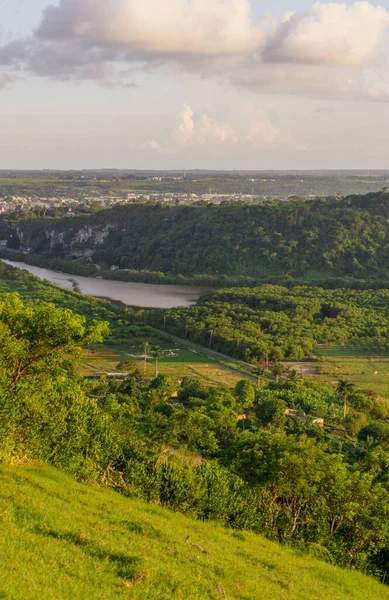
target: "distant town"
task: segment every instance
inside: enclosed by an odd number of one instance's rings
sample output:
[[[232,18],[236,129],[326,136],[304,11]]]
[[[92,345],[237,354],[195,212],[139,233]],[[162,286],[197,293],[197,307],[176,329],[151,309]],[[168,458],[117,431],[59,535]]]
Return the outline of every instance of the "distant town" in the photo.
[[[261,202],[272,199],[265,197],[261,197],[251,194],[216,194],[172,193],[167,194],[153,193],[144,194],[138,193],[128,193],[126,197],[106,195],[98,196],[87,196],[83,199],[77,199],[69,197],[60,198],[56,197],[22,196],[13,196],[4,198],[0,198],[0,214],[22,210],[64,208],[68,208],[68,212],[72,213],[75,207],[83,206],[96,208],[98,204],[102,209],[112,207],[117,204],[140,203],[152,202],[163,203],[169,205],[189,205],[198,202],[210,202],[218,204],[224,201],[257,202]]]
[[[0,171],[0,214],[32,211],[44,214],[58,211],[70,214],[100,210],[127,203],[160,203],[168,205],[190,205],[196,203],[214,203],[233,202],[256,203],[274,200],[286,201],[297,198],[310,199],[318,197],[336,196],[341,197],[351,194],[362,194],[387,187],[389,183],[389,171],[253,171],[219,172],[215,171],[167,172],[148,172],[104,170],[95,171]]]

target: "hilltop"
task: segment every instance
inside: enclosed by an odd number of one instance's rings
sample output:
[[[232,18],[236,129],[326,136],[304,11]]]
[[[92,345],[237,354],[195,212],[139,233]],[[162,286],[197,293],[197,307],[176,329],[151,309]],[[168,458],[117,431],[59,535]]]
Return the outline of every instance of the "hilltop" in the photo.
[[[59,471],[43,466],[18,467],[0,467],[0,547],[3,558],[0,568],[0,597],[11,600],[66,600],[148,599],[153,600],[202,600],[222,598],[233,600],[348,600],[389,600],[389,588],[355,571],[345,571],[270,542],[255,534],[234,532],[210,523],[197,522],[154,505],[128,499],[110,490],[79,484]]]

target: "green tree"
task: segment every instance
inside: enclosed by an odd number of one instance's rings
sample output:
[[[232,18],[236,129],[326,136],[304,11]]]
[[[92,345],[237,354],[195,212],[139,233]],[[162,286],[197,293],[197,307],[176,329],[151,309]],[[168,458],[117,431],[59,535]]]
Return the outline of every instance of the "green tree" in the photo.
[[[263,427],[267,427],[271,426],[277,429],[281,428],[285,425],[286,419],[285,411],[287,407],[285,402],[279,398],[270,398],[256,404],[255,409],[255,413],[257,418]]]
[[[302,377],[300,373],[298,373],[294,368],[290,373],[288,377],[288,383],[293,386],[295,386],[302,382]]]
[[[11,294],[4,297],[0,302],[0,384],[5,392],[14,392],[24,381],[38,377],[42,379],[66,366],[70,369],[70,364],[78,357],[82,347],[89,344],[101,342],[109,331],[108,324],[104,322],[87,324],[85,317],[76,315],[69,310],[56,308],[53,304],[43,303],[35,305],[25,305],[17,294]]]
[[[360,430],[358,434],[358,439],[366,443],[369,442],[370,444],[374,441],[376,443],[381,444],[385,446],[389,444],[389,423],[382,421],[376,421],[367,425]]]
[[[234,391],[236,399],[237,397],[238,405],[242,408],[248,408],[253,407],[255,399],[255,390],[253,386],[246,380],[240,380],[236,385]]]
[[[59,309],[50,304],[25,305],[17,295],[9,295],[0,300],[0,460],[23,457],[49,461],[55,465],[79,473],[84,469],[88,476],[99,477],[111,460],[115,460],[120,452],[120,445],[112,417],[99,409],[96,399],[87,397],[76,372],[76,367],[81,348],[85,344],[101,342],[108,329],[105,323],[87,325],[84,317],[73,314],[70,310]]]
[[[159,373],[159,360],[162,358],[163,354],[162,348],[158,345],[155,345],[152,351],[153,358],[155,359],[155,377],[158,377]]]
[[[124,361],[120,361],[116,366],[116,369],[121,372],[128,373],[132,371],[135,371],[137,367],[135,362],[130,360],[122,360]]]
[[[336,390],[338,395],[343,401],[343,417],[345,421],[347,414],[347,401],[354,392],[355,388],[354,384],[346,380],[339,380],[337,386]]]
[[[173,378],[168,375],[159,374],[150,384],[149,390],[156,390],[161,400],[165,402],[168,401],[177,390],[177,385],[173,379]]]
[[[188,408],[192,406],[192,400],[196,398],[196,404],[198,404],[199,399],[204,406],[209,396],[210,391],[201,380],[192,378],[185,377],[182,382],[181,386],[178,393],[178,401]]]
[[[265,375],[266,371],[264,367],[260,366],[255,366],[252,370],[253,374],[257,377],[257,386],[260,387],[261,382],[261,378]]]
[[[146,375],[147,369],[147,359],[151,352],[151,347],[150,345],[147,341],[143,343],[143,349],[144,367],[144,375]]]
[[[277,383],[278,383],[279,379],[281,376],[283,372],[282,364],[278,363],[273,366],[271,371]]]

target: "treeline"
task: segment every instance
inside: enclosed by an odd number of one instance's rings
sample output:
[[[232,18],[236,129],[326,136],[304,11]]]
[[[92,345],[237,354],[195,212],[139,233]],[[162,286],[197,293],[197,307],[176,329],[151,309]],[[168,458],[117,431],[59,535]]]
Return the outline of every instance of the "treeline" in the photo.
[[[282,543],[292,544],[336,564],[363,570],[384,580],[389,564],[389,484],[387,468],[389,460],[389,408],[387,403],[346,386],[336,389],[302,381],[296,376],[260,387],[241,380],[233,390],[224,387],[207,388],[197,380],[185,379],[179,383],[162,374],[149,383],[136,371],[129,373],[124,381],[100,379],[92,382],[77,376],[77,357],[81,346],[100,342],[109,330],[106,322],[87,322],[85,318],[47,303],[24,304],[16,294],[10,294],[0,299],[0,458],[2,462],[41,460],[73,473],[79,478],[112,487],[124,494],[143,498],[203,520],[215,520],[236,529],[250,529]],[[326,416],[336,434],[319,427],[307,417]],[[305,419],[287,417],[286,407],[292,408]],[[343,410],[346,396],[348,409],[346,419]]]
[[[317,287],[295,287],[290,289],[278,286],[266,285],[258,288],[235,288],[219,290],[204,296],[193,307],[172,309],[166,312],[154,311],[148,316],[149,322],[158,327],[166,327],[170,332],[248,362],[288,360],[298,360],[313,356],[316,345],[354,340],[372,348],[381,350],[389,348],[389,289],[359,291],[342,289],[328,290]]]
[[[232,279],[224,275],[217,276],[197,275],[193,276],[173,275],[169,275],[162,272],[141,271],[129,270],[104,270],[92,263],[78,262],[63,258],[54,258],[49,256],[22,252],[8,248],[0,247],[0,258],[16,262],[20,262],[73,275],[77,275],[89,277],[100,277],[107,280],[135,282],[155,284],[171,284],[208,286],[209,287],[219,285],[251,285],[252,279],[245,277],[237,277]]]
[[[22,222],[18,227],[20,249],[55,258],[96,264],[105,271],[113,267],[138,271],[147,271],[178,277],[205,276],[235,278],[248,278],[252,282],[278,277],[315,281],[348,277],[363,281],[389,281],[388,259],[389,255],[389,193],[384,190],[377,193],[340,199],[329,198],[306,201],[277,202],[273,201],[254,206],[234,203],[170,207],[150,204],[146,205],[120,206],[85,217],[78,217],[62,220],[38,220]]]

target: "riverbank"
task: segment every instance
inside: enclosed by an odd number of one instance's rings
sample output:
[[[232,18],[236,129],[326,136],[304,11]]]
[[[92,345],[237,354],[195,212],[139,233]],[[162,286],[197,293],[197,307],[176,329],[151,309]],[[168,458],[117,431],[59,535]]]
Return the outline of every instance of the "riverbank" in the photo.
[[[200,286],[188,286],[155,284],[115,281],[115,283],[100,278],[75,275],[34,266],[23,262],[19,262],[2,259],[6,264],[27,271],[41,279],[45,279],[67,290],[76,291],[83,294],[100,298],[105,298],[114,302],[120,302],[127,306],[139,308],[166,309],[180,307],[188,307],[196,303],[200,296],[211,290]]]
[[[138,346],[136,353],[140,357],[138,366],[142,374],[144,365],[143,356],[143,342],[147,341],[152,345],[158,344],[165,348],[176,348],[177,356],[173,357],[170,352],[164,353],[160,361],[164,373],[179,379],[183,376],[198,377],[207,385],[217,385],[226,384],[232,387],[241,379],[256,380],[249,365],[185,339],[180,338],[146,324],[143,319],[147,309],[134,309],[126,306],[121,302],[114,302],[108,299],[96,298],[62,288],[52,282],[37,277],[27,271],[8,266],[0,261],[0,268],[5,269],[0,277],[0,297],[5,294],[17,292],[25,302],[29,300],[51,302],[61,308],[69,309],[78,314],[85,316],[88,320],[105,321],[109,323],[111,334],[99,348],[84,350],[88,355],[83,362],[82,374],[91,375],[97,372],[113,372],[120,361],[130,360],[136,363],[137,359],[128,354],[134,354],[133,346]],[[154,371],[154,366],[150,364],[150,377]]]
[[[389,277],[384,274],[380,279],[360,279],[353,276],[333,276],[323,277],[322,273],[310,272],[303,276],[292,276],[279,272],[274,272],[253,277],[245,276],[233,276],[220,274],[214,275],[208,274],[188,275],[167,273],[155,271],[141,271],[122,269],[115,270],[109,269],[105,270],[97,265],[41,255],[21,252],[1,246],[0,251],[0,259],[14,261],[71,275],[97,278],[109,281],[150,284],[172,286],[176,285],[192,287],[210,288],[257,287],[268,284],[291,288],[298,286],[321,287],[325,289],[336,289],[340,288],[361,290],[366,289],[389,289]]]
[[[211,287],[250,286],[257,285],[259,282],[251,278],[241,277],[232,279],[224,275],[214,276],[205,274],[192,276],[185,276],[181,274],[168,274],[160,272],[127,270],[105,270],[93,264],[89,264],[34,254],[26,253],[2,247],[0,250],[0,259],[18,262],[33,266],[44,268],[63,273],[87,277],[98,277],[103,280],[153,284]]]

